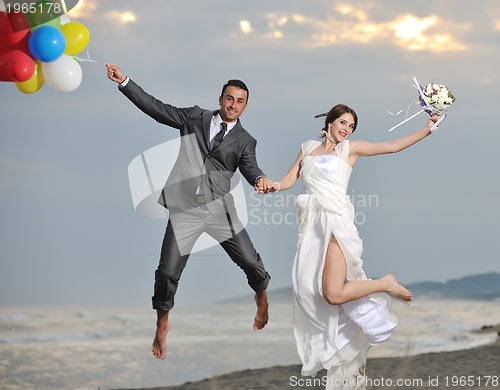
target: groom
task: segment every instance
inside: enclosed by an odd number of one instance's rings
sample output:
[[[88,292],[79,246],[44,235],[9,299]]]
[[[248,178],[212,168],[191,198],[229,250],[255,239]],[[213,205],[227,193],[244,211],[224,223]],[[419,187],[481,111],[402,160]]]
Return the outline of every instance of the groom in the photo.
[[[157,326],[152,348],[153,355],[159,359],[164,359],[166,354],[166,337],[169,327],[169,312],[174,304],[174,298],[180,277],[196,241],[204,231],[217,240],[233,261],[245,272],[248,283],[255,292],[257,310],[253,326],[254,330],[263,329],[268,321],[268,304],[266,290],[270,277],[236,213],[233,197],[230,193],[232,176],[238,168],[248,182],[257,190],[272,185],[272,181],[264,176],[257,163],[255,153],[256,141],[241,125],[239,118],[246,108],[249,92],[245,84],[239,80],[229,80],[223,87],[219,100],[219,110],[211,111],[199,107],[179,108],[162,102],[147,93],[123,73],[119,67],[113,64],[106,64],[108,78],[119,84],[119,90],[142,111],[160,123],[178,129],[181,136],[181,144],[178,158],[162,191],[158,202],[169,210],[169,217],[160,255],[159,265],[155,273],[154,294],[152,298],[153,307],[157,312]]]

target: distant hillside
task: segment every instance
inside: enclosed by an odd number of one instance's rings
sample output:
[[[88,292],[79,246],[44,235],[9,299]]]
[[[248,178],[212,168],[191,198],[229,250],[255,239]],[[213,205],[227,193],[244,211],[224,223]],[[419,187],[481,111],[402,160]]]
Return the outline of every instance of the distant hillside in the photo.
[[[420,282],[407,286],[411,290],[415,297],[436,298],[463,299],[491,300],[496,298],[500,298],[500,273],[487,273],[484,274],[468,276],[458,279],[453,279],[444,283],[428,282]]]
[[[492,300],[496,298],[500,298],[500,273],[488,273],[476,275],[468,276],[458,279],[453,279],[443,283],[437,282],[420,282],[412,284],[406,286],[413,294],[415,298],[430,299],[428,298],[439,299],[461,299],[484,300]],[[292,290],[290,286],[283,289],[269,290],[268,294],[270,302],[281,303],[292,301]],[[222,301],[221,303],[240,303],[249,301],[249,295],[246,295]]]

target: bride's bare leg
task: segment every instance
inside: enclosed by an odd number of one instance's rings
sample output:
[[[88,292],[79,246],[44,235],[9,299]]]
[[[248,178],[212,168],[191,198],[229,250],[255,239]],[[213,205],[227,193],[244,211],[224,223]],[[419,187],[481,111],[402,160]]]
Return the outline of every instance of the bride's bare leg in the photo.
[[[389,274],[379,279],[373,280],[345,281],[347,269],[344,255],[335,237],[333,237],[328,245],[322,279],[323,295],[326,301],[333,305],[338,305],[377,292],[384,292],[409,303],[412,299],[412,294],[405,287],[401,285],[393,275]]]

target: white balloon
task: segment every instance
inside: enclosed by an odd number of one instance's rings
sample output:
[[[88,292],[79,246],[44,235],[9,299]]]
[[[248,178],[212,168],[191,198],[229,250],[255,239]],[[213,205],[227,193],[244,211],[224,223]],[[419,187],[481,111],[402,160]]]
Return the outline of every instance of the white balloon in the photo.
[[[59,92],[71,92],[77,89],[81,83],[82,79],[82,71],[78,62],[71,56],[64,55],[55,61],[47,63],[45,61],[42,65],[42,68],[46,83],[53,89]]]

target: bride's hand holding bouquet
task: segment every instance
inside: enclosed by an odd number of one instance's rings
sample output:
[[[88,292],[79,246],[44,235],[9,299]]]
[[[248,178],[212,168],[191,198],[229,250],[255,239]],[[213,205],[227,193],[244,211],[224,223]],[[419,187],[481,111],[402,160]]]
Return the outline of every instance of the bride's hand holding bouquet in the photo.
[[[430,114],[433,121],[433,115],[437,116],[438,118],[434,120],[434,124],[428,129],[432,132],[434,132],[447,115],[447,111],[455,101],[454,95],[449,91],[447,87],[441,84],[431,83],[422,88],[416,79],[414,77],[415,86],[419,93],[419,97],[416,103],[420,105],[421,109],[415,114],[392,127],[389,131],[390,132],[423,112]]]

